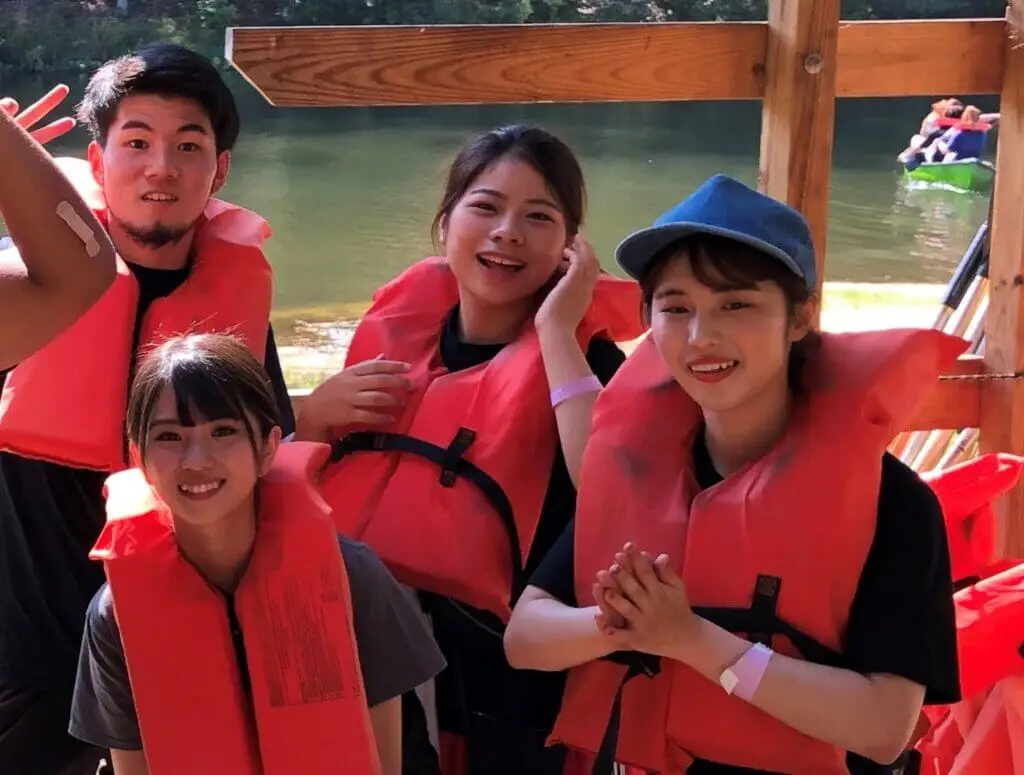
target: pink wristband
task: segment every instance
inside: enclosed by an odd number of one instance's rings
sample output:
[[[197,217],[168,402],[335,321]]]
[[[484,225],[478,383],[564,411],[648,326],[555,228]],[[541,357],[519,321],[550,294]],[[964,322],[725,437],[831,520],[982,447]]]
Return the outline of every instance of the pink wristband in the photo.
[[[722,672],[719,680],[727,694],[733,695],[745,701],[750,702],[764,675],[773,654],[772,650],[763,644],[757,643],[749,649],[729,668]]]
[[[593,392],[598,392],[602,389],[602,385],[599,379],[593,375],[573,380],[557,388],[551,390],[550,399],[552,407],[556,407],[565,401],[580,395]]]

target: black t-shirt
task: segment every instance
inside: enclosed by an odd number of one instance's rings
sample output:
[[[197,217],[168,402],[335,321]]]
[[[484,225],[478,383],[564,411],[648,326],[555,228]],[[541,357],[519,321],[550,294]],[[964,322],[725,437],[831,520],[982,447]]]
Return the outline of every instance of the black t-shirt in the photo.
[[[87,557],[105,521],[102,487],[108,474],[23,458],[9,453],[0,453],[0,685],[33,689],[55,688],[70,692],[74,680],[88,604],[105,579],[102,564]],[[153,300],[169,295],[187,278],[188,269],[163,270],[130,265],[140,289],[137,322]],[[291,433],[294,427],[294,418],[272,334],[269,330],[265,361],[283,416],[283,433]],[[74,375],[70,374],[49,389],[74,391]]]
[[[541,767],[537,758],[511,759],[516,756],[555,759],[562,754],[555,749],[544,749],[544,741],[558,713],[564,688],[565,674],[514,670],[506,662],[502,640],[503,625],[495,615],[425,593],[420,596],[432,617],[435,637],[449,664],[435,681],[439,727],[444,731],[470,735],[475,772],[508,773],[561,771],[557,764]],[[559,444],[533,544],[525,565],[529,577],[574,515],[576,494]],[[456,308],[449,317],[440,344],[442,362],[449,371],[459,371],[489,361],[501,351],[503,345],[478,345],[458,341]],[[585,359],[599,380],[605,385],[625,360],[625,354],[610,340],[596,337],[589,345]],[[416,757],[407,746],[405,756]]]
[[[883,457],[876,532],[862,572],[848,620],[844,655],[847,668],[863,674],[886,673],[903,677],[926,687],[925,704],[943,704],[959,701],[960,695],[952,578],[945,525],[939,502],[930,487],[911,469],[888,453]],[[528,582],[568,605],[577,606],[574,582],[574,523],[569,525]],[[703,490],[722,480],[712,463],[701,433],[694,447],[694,474]],[[700,775],[736,775],[752,771],[720,764],[701,763]],[[850,754],[852,772],[867,771],[864,760]]]

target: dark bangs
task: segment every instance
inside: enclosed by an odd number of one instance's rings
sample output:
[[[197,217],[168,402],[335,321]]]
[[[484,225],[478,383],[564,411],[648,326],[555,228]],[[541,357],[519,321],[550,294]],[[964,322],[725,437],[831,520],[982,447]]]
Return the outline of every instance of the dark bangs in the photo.
[[[269,379],[261,366],[241,342],[230,337],[214,335],[195,335],[169,340],[148,354],[141,363],[132,385],[127,412],[127,436],[138,448],[143,460],[156,404],[165,388],[171,388],[175,397],[177,422],[186,428],[216,420],[232,420],[242,422],[255,455],[261,440],[266,438],[274,426],[280,425],[280,417]],[[252,427],[250,416],[255,420],[256,428]]]
[[[807,301],[811,295],[806,283],[776,258],[747,245],[725,237],[701,234],[672,243],[657,254],[650,263],[648,271],[641,281],[645,311],[649,309],[651,299],[662,272],[668,261],[686,251],[695,279],[703,285],[717,292],[754,289],[758,283],[772,282],[780,287],[792,312],[797,305]]]

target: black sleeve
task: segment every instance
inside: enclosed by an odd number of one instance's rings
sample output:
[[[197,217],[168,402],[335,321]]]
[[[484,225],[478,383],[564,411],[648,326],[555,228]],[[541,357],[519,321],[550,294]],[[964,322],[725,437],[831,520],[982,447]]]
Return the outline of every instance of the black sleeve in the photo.
[[[589,344],[586,356],[588,364],[603,385],[607,385],[616,372],[626,359],[625,353],[613,342],[607,338],[596,337]]]
[[[529,585],[539,588],[566,605],[577,606],[574,576],[574,520],[571,520],[529,579]]]
[[[141,750],[143,746],[124,654],[114,614],[112,594],[105,582],[92,600],[86,614],[86,621],[71,708],[69,734],[82,741],[103,748],[122,750]]]
[[[272,327],[268,327],[268,334],[264,361],[265,369],[271,381],[282,419],[282,435],[287,436],[295,431],[295,417],[276,347],[276,343]]]
[[[951,704],[960,700],[959,674],[951,565],[943,515],[936,494],[916,473],[892,455],[884,455],[876,534],[864,567],[848,623],[846,651],[850,668],[862,673],[887,673],[905,678],[926,687],[925,704]]]
[[[413,690],[437,676],[446,667],[446,662],[430,631],[413,593],[402,588],[374,552],[364,544],[340,537],[342,554],[348,571],[353,614],[353,625],[368,707],[373,707]]]

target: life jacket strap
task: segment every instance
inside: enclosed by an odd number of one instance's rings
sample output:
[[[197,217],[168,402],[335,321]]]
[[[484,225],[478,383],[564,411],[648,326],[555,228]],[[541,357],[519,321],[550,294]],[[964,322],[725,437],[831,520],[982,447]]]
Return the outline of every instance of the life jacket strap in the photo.
[[[330,458],[330,463],[336,463],[348,454],[362,452],[396,452],[416,455],[436,463],[441,469],[439,484],[444,487],[453,487],[458,477],[462,477],[476,487],[495,510],[505,530],[509,545],[513,580],[510,600],[516,599],[525,586],[525,574],[520,542],[513,509],[510,500],[499,483],[464,456],[476,438],[476,432],[467,428],[459,428],[449,446],[445,448],[424,440],[401,434],[382,432],[358,432],[349,434],[333,443]]]

